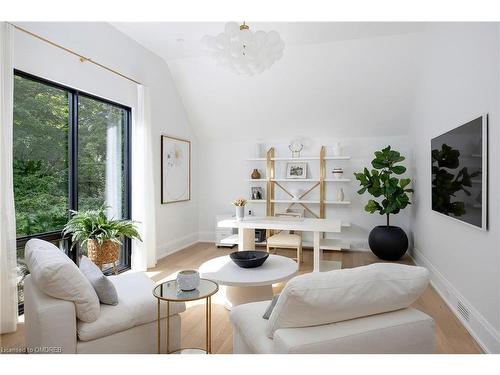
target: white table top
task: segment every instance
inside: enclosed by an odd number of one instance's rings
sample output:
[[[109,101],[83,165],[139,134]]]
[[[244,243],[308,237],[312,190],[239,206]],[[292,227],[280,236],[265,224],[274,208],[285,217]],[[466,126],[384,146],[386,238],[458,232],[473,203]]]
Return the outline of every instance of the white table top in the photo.
[[[296,262],[289,258],[277,255],[270,254],[269,257],[262,266],[255,268],[242,268],[238,266],[231,260],[229,256],[224,256],[212,259],[202,264],[199,269],[200,277],[215,281],[221,285],[242,287],[247,286],[260,286],[269,285],[287,280],[297,274],[298,270],[298,266]]]
[[[331,219],[299,218],[269,217],[247,217],[240,221],[232,219],[221,220],[217,223],[219,227],[245,229],[253,229],[257,228],[264,229],[289,230],[320,232],[341,232],[341,220]]]

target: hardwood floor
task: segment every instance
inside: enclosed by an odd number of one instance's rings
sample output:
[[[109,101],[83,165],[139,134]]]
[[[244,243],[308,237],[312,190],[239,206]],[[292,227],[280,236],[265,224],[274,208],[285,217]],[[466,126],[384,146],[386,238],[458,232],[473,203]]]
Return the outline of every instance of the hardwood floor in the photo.
[[[429,286],[422,296],[415,302],[414,307],[432,316],[436,323],[436,353],[464,353],[482,353],[481,349],[433,288]],[[199,243],[161,259],[155,268],[148,270],[148,275],[156,282],[164,281],[175,277],[175,272],[181,269],[197,268],[208,259],[227,254],[235,250],[218,248],[211,243]],[[232,353],[232,329],[229,319],[229,313],[223,306],[223,293],[220,292],[212,298],[212,349],[214,353]],[[182,346],[187,347],[203,347],[205,338],[204,317],[204,301],[196,301],[187,304],[187,311],[181,314],[182,320]],[[324,252],[324,259],[342,261],[342,268],[350,268],[382,261],[369,252],[351,251],[344,252]],[[24,347],[24,324],[20,322],[18,332],[1,336],[0,347]],[[305,249],[300,273],[312,272],[312,251]],[[278,250],[278,254],[292,257],[296,251],[290,250]],[[414,264],[409,256],[405,256],[399,263]],[[284,285],[275,285],[275,292],[279,292]]]

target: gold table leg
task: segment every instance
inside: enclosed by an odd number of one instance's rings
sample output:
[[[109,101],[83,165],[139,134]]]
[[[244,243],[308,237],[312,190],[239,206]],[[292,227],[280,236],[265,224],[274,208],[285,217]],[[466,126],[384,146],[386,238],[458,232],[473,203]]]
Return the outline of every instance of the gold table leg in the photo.
[[[160,299],[157,299],[158,303],[157,301],[157,351],[159,355],[161,352],[161,329],[160,320],[161,322],[160,315],[160,307],[161,309],[160,303]]]
[[[166,342],[166,353],[168,354],[170,353],[169,348],[169,336],[170,334],[169,329],[169,325],[170,307],[170,303],[171,302],[167,301],[167,309],[166,326],[167,331]]]
[[[205,317],[206,323],[205,321],[206,325],[206,340],[205,345],[206,349],[206,353],[209,354],[209,299],[207,296],[206,301]]]
[[[209,343],[208,349],[208,353],[211,354],[212,352],[212,348],[211,346],[212,342],[212,338],[211,317],[211,297],[209,297],[208,300],[208,311],[209,315],[208,324],[208,334],[209,332],[208,339],[208,345]]]

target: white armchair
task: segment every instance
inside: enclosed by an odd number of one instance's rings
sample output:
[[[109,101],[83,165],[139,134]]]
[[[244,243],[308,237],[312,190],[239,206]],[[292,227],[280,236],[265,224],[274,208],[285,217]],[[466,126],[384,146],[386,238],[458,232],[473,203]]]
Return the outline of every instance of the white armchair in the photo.
[[[64,353],[157,353],[157,302],[152,293],[155,283],[142,272],[131,272],[109,277],[116,289],[118,296],[118,304],[114,306],[101,304],[97,306],[97,316],[82,320],[77,317],[83,312],[91,311],[81,308],[89,301],[85,301],[85,283],[71,285],[81,272],[60,250],[45,241],[31,240],[27,246],[31,275],[27,276],[24,284],[25,304],[25,337],[28,351],[32,353],[45,352]],[[170,350],[180,347],[181,320],[179,314],[185,310],[185,303],[176,303],[170,305]],[[161,328],[166,327],[166,306],[162,303],[161,318]],[[166,349],[166,333],[162,332],[162,352]],[[46,293],[57,294],[60,298],[52,297]],[[93,289],[89,282],[88,287]]]
[[[237,354],[292,353],[296,354],[351,353],[367,354],[376,353],[434,353],[434,321],[430,316],[408,306],[418,298],[428,284],[428,272],[424,268],[391,264],[377,264],[355,269],[316,273],[299,276],[289,281],[280,296],[268,320],[262,318],[271,301],[264,301],[235,306],[231,312],[230,317],[233,327],[233,353]]]

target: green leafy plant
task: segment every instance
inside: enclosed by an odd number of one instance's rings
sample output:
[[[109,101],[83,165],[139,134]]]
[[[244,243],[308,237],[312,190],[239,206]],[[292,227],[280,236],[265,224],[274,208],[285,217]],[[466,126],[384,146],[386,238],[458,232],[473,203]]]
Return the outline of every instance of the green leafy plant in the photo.
[[[410,178],[398,178],[393,175],[401,175],[406,172],[406,167],[396,164],[406,160],[398,151],[392,150],[389,145],[385,148],[375,152],[375,158],[371,163],[373,168],[370,172],[366,166],[362,172],[353,174],[360,183],[361,189],[357,191],[360,195],[366,192],[370,193],[374,198],[382,198],[381,201],[370,199],[365,207],[365,211],[372,213],[378,212],[382,215],[386,215],[387,221],[387,226],[389,226],[389,214],[397,214],[403,209],[407,207],[410,203],[409,193],[414,191],[408,187],[411,182]]]
[[[466,212],[464,201],[456,200],[452,202],[452,198],[456,198],[456,193],[462,191],[468,196],[472,195],[465,187],[472,188],[472,178],[480,175],[479,171],[469,173],[466,167],[461,168],[455,175],[447,170],[456,170],[459,166],[460,151],[454,149],[446,144],[442,144],[441,149],[432,149],[432,205],[433,209],[446,215],[463,216]]]
[[[73,246],[79,242],[82,247],[85,244],[90,240],[95,240],[100,245],[109,240],[116,243],[121,244],[120,238],[141,239],[136,227],[135,222],[127,220],[118,220],[108,219],[105,213],[106,207],[104,206],[96,210],[76,211],[71,211],[72,216],[63,229],[63,236],[71,235]]]

